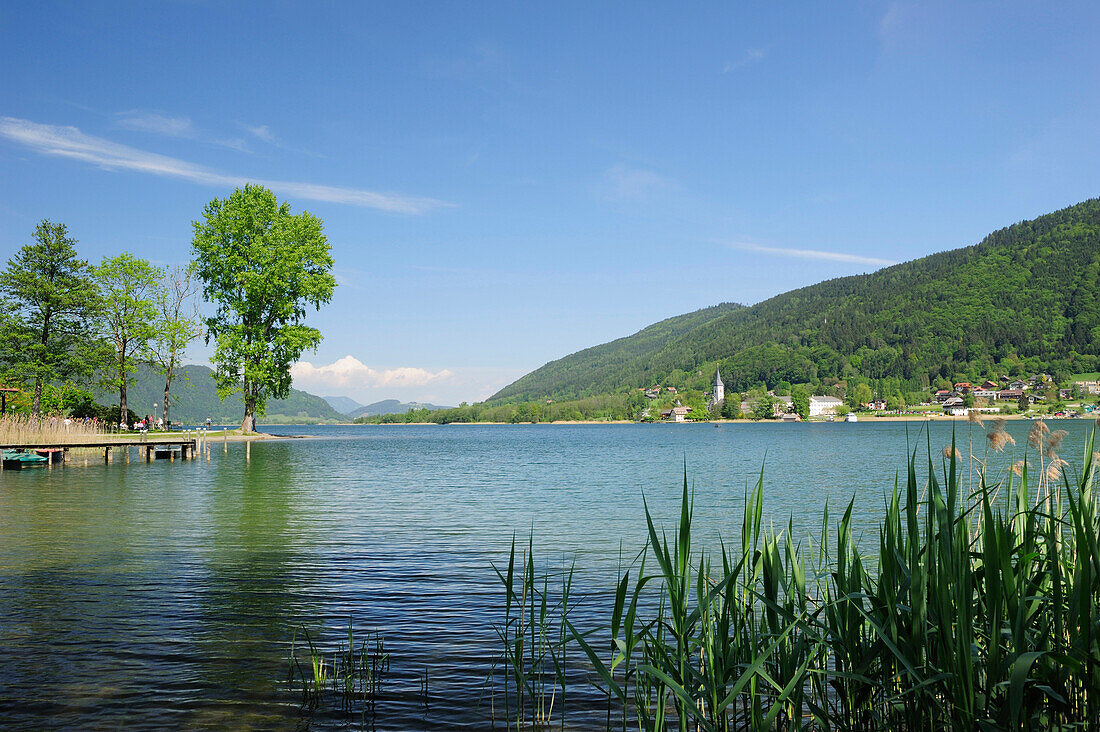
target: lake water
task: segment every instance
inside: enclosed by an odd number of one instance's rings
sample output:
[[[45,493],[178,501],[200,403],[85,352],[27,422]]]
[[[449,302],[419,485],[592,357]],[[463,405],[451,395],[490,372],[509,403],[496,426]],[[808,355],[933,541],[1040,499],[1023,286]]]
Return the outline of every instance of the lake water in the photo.
[[[952,439],[950,424],[827,424],[280,427],[269,431],[313,438],[253,443],[249,462],[243,445],[213,443],[210,460],[100,463],[2,474],[0,484],[0,725],[10,728],[125,728],[344,729],[358,726],[336,710],[309,711],[286,682],[290,640],[304,628],[331,648],[345,634],[349,616],[359,630],[376,629],[384,635],[392,666],[374,716],[377,729],[488,727],[491,716],[486,678],[499,649],[491,624],[500,621],[503,595],[490,563],[505,563],[513,532],[524,542],[533,533],[537,554],[553,563],[576,560],[579,586],[589,593],[606,593],[620,553],[638,549],[644,539],[643,492],[659,523],[675,520],[685,462],[696,493],[696,525],[708,539],[737,536],[744,492],[764,466],[767,517],[779,528],[793,515],[796,538],[816,536],[826,500],[836,516],[853,496],[858,530],[873,532],[897,470],[904,470],[907,446],[938,451]],[[1061,454],[1077,467],[1091,421],[1055,423],[1069,432]],[[958,424],[961,452],[984,453],[984,432]],[[1009,423],[1020,458],[1030,422]],[[999,454],[993,470],[1003,472],[1013,458]],[[429,669],[427,706],[419,682]]]

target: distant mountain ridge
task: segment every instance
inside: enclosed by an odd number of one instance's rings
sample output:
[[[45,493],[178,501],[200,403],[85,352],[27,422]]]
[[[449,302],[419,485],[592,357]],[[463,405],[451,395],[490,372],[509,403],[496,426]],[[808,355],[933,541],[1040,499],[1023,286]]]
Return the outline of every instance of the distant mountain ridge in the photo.
[[[389,414],[404,414],[413,409],[427,409],[431,410],[448,409],[452,407],[441,406],[428,403],[411,402],[406,404],[395,399],[388,399],[360,407],[347,415],[352,419]]]
[[[215,424],[235,424],[241,421],[244,409],[240,394],[222,401],[218,397],[212,369],[201,365],[186,365],[178,370],[171,389],[170,416],[173,422],[183,424],[201,424],[208,418]],[[286,400],[268,400],[266,414],[258,418],[259,424],[335,422],[348,422],[347,417],[334,409],[323,398],[292,388]],[[164,382],[163,377],[146,364],[139,368],[135,381],[128,390],[128,407],[140,416],[153,415],[155,403],[158,411],[162,410]],[[100,404],[118,404],[118,393],[103,389],[95,389],[92,394]]]
[[[656,383],[706,390],[719,366],[729,389],[744,390],[761,383],[804,383],[853,375],[871,379],[895,378],[923,383],[967,373],[989,374],[1008,369],[1075,373],[1098,370],[1100,362],[1100,198],[998,230],[976,245],[939,253],[863,275],[835,279],[784,293],[750,307],[727,303],[661,321],[634,334],[550,362],[497,392],[487,404],[576,399],[627,391]]]
[[[348,397],[342,396],[321,396],[331,407],[342,414],[347,415],[354,411],[363,407],[363,405]]]

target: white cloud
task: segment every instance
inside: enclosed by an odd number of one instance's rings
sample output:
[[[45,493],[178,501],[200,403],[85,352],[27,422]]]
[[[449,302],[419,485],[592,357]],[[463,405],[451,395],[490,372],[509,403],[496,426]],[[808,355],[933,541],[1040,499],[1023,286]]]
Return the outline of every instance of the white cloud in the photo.
[[[605,170],[596,188],[597,194],[602,198],[609,200],[644,200],[648,198],[654,193],[671,187],[671,182],[653,171],[639,168],[634,168],[621,164],[617,164]]]
[[[347,355],[330,364],[317,366],[307,361],[300,361],[291,367],[291,374],[296,381],[307,382],[311,385],[353,389],[380,387],[406,387],[423,386],[448,379],[453,376],[452,371],[445,369],[434,373],[423,368],[411,367],[401,367],[393,369],[376,370],[366,365],[351,355]]]
[[[278,144],[278,139],[268,125],[261,125],[259,126],[245,126],[245,129],[251,134],[264,142],[271,144]]]
[[[200,132],[188,116],[173,116],[157,111],[130,110],[119,114],[117,124],[124,129],[175,138],[188,139],[221,146],[243,152],[250,152],[244,140],[239,138],[227,139],[216,139]]]
[[[766,56],[766,50],[758,48],[747,49],[740,59],[726,63],[723,68],[722,73],[726,74],[741,68],[758,63]]]
[[[119,114],[118,126],[131,130],[156,134],[173,137],[192,138],[196,135],[195,127],[191,119],[187,117],[175,117],[157,112],[146,112],[134,110]]]
[[[898,263],[892,260],[845,253],[819,250],[775,247],[766,246],[750,243],[737,242],[726,244],[732,249],[805,259],[826,260],[853,263],[887,266]]]
[[[186,180],[203,185],[222,187],[238,187],[250,182],[261,184],[282,193],[312,200],[346,204],[399,213],[417,214],[452,205],[435,199],[302,182],[266,180],[228,174],[175,158],[134,148],[81,132],[77,127],[41,124],[18,118],[0,117],[0,136],[41,154],[78,160],[110,170],[125,170]]]

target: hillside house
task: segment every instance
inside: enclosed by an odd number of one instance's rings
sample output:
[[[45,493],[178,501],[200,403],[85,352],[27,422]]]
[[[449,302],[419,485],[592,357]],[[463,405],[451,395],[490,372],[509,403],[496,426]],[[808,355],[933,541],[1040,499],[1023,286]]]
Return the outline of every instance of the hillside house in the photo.
[[[1021,391],[1026,390],[1030,388],[1030,383],[1026,381],[1018,379],[1016,379],[1009,382],[1008,386],[1008,390],[1013,391]]]
[[[995,400],[998,394],[998,390],[994,389],[993,390],[987,389],[983,387],[979,388],[976,388],[971,392],[975,398],[981,398],[989,400]]]
[[[685,406],[676,406],[671,409],[669,419],[674,422],[684,422],[687,420],[687,416],[690,412],[689,408]]]
[[[983,390],[995,391],[999,391],[1001,387],[999,383],[990,380],[986,380],[979,388]]]
[[[835,415],[839,407],[843,404],[842,400],[835,397],[814,395],[809,397],[809,412],[810,416],[818,416]]]
[[[944,389],[936,391],[934,397],[937,402],[942,403],[946,400],[955,394],[950,390]]]
[[[965,395],[970,392],[974,388],[970,382],[960,382],[954,384],[955,391]]]

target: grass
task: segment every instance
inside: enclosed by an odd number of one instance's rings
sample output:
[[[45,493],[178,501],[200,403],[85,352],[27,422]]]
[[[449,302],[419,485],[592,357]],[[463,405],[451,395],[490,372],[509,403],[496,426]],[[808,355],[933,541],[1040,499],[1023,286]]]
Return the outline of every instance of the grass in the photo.
[[[981,469],[972,488],[960,469],[961,455],[954,442],[939,455],[927,450],[927,480],[918,480],[916,450],[895,485],[878,531],[876,551],[863,553],[853,537],[851,502],[834,525],[826,511],[815,550],[796,545],[790,531],[764,528],[763,473],[747,499],[738,541],[710,553],[693,547],[693,498],[685,471],[679,521],[670,533],[658,528],[646,507],[648,542],[640,557],[617,577],[605,625],[577,628],[566,599],[572,592],[572,572],[536,573],[530,542],[517,567],[514,543],[507,570],[497,572],[506,592],[505,618],[500,628],[508,720],[517,728],[566,724],[566,650],[575,644],[589,669],[591,681],[607,701],[607,728],[654,730],[899,730],[1100,729],[1100,519],[1096,508],[1094,432],[1076,474],[1057,453],[1063,434],[1038,421],[1032,429],[1024,457],[1003,480],[992,484]],[[999,421],[988,434],[990,450],[999,450],[1012,441]]]

